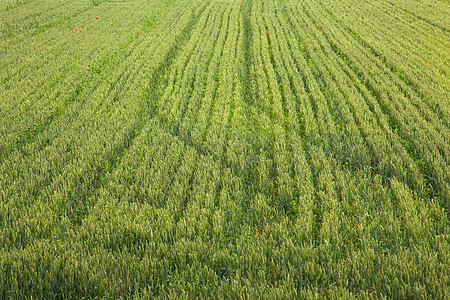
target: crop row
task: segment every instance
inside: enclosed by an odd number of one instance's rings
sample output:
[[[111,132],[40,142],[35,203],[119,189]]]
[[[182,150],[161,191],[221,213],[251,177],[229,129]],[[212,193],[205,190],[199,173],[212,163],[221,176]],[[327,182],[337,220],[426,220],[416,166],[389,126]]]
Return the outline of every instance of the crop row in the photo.
[[[445,297],[448,259],[449,137],[447,97],[448,65],[438,54],[446,52],[447,25],[405,2],[334,0],[153,1],[125,3],[114,1],[83,2],[79,11],[71,9],[74,2],[45,4],[36,16],[29,11],[39,6],[39,1],[27,1],[0,7],[0,15],[14,10],[24,21],[4,30],[1,64],[10,63],[19,52],[17,65],[0,71],[0,115],[0,291],[0,297],[143,297],[268,298],[361,297],[386,298]],[[81,33],[61,32],[65,26],[83,29]],[[36,21],[46,28],[26,32]],[[28,51],[33,46],[42,50],[39,54]],[[58,47],[52,47],[50,41],[58,41]],[[392,24],[390,32],[383,24]]]

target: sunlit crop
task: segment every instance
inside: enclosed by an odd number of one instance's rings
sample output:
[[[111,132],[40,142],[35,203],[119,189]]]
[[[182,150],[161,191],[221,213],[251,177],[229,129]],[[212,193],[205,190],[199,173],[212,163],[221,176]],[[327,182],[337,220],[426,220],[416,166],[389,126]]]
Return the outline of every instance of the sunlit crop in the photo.
[[[0,299],[131,298],[321,299],[329,298],[446,299],[449,290],[450,108],[450,3],[445,0],[227,0],[45,0],[0,1]]]

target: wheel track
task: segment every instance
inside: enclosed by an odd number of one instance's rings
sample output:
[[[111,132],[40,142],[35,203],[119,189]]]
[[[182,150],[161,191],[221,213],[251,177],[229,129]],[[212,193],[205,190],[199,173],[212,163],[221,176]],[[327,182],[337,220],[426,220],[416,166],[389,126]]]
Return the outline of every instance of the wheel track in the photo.
[[[324,36],[337,56],[357,75],[361,84],[363,84],[377,101],[379,108],[381,108],[393,133],[397,135],[402,145],[412,159],[416,162],[417,166],[422,173],[424,178],[426,181],[426,186],[433,186],[432,190],[426,190],[426,194],[423,194],[422,188],[417,187],[413,189],[418,193],[428,198],[440,195],[445,194],[445,187],[437,183],[435,179],[437,175],[429,175],[432,174],[438,174],[433,169],[425,166],[425,171],[420,163],[422,158],[416,150],[409,145],[414,145],[415,141],[411,140],[409,137],[402,134],[397,129],[401,124],[395,119],[390,118],[391,113],[382,103],[381,95],[373,85],[374,84],[371,79],[367,79],[362,71],[356,68],[358,67],[350,63],[350,60],[343,52],[336,43],[332,42],[325,32]],[[373,113],[375,113],[373,110],[374,108],[370,106]],[[309,14],[306,10],[305,13]],[[388,92],[389,97],[391,97]],[[318,27],[319,30],[322,30]]]
[[[115,169],[127,152],[129,148],[133,145],[133,141],[140,135],[147,122],[151,119],[156,112],[156,107],[159,97],[159,89],[163,89],[165,88],[160,86],[163,82],[162,77],[170,67],[178,53],[185,45],[189,41],[190,33],[195,27],[202,13],[206,8],[205,4],[196,15],[194,15],[186,27],[177,38],[169,53],[158,68],[153,74],[148,85],[149,89],[146,96],[146,100],[142,105],[142,113],[140,118],[135,123],[135,129],[131,132],[127,138],[127,142],[118,149],[117,155],[113,155],[107,163],[107,167],[102,166],[95,180],[91,184],[94,188],[88,193],[88,197],[93,196],[103,183],[103,178],[109,173],[108,169],[113,170]],[[80,216],[80,220],[86,216]]]
[[[426,97],[420,90],[419,86],[407,76],[403,70],[390,61],[387,57],[380,53],[372,46],[359,36],[358,33],[346,26],[328,9],[319,1],[315,1],[326,14],[337,24],[374,57],[380,62],[408,88],[399,86],[400,89],[409,95],[409,100],[413,96],[409,94],[413,92],[415,96],[427,103],[428,108],[440,119],[444,119],[443,118],[446,114],[439,107],[434,107],[426,101]],[[419,107],[415,104],[416,107],[421,111]],[[424,116],[426,118],[428,117]]]
[[[140,135],[143,128],[149,119],[149,113],[153,104],[156,100],[153,97],[161,81],[159,76],[171,65],[173,59],[188,40],[190,31],[194,28],[201,12],[205,9],[206,5],[199,10],[199,14],[193,15],[187,26],[178,37],[176,42],[169,53],[155,72],[154,72],[149,84],[150,88],[146,97],[147,101],[143,101],[141,111],[143,112],[139,118],[135,120],[128,133],[128,135],[123,137],[122,144],[116,145],[113,152],[106,154],[102,160],[102,165],[98,165],[94,168],[94,172],[91,177],[93,179],[89,182],[85,182],[81,186],[72,192],[69,200],[70,209],[69,218],[72,226],[79,226],[84,218],[88,214],[89,208],[95,204],[95,196],[99,188],[104,185],[106,175],[113,171],[120,163],[122,159],[132,145],[136,137]],[[66,208],[61,207],[57,210]],[[46,183],[51,185],[51,182]]]

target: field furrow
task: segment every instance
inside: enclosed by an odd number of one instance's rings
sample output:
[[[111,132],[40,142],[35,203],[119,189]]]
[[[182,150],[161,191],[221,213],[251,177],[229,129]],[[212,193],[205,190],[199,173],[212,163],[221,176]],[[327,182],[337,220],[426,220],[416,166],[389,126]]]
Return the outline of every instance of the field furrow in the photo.
[[[6,0],[0,3],[0,299],[102,298],[127,299],[181,298],[318,299],[388,299],[448,298],[450,166],[450,84],[449,1],[413,0],[194,0]]]

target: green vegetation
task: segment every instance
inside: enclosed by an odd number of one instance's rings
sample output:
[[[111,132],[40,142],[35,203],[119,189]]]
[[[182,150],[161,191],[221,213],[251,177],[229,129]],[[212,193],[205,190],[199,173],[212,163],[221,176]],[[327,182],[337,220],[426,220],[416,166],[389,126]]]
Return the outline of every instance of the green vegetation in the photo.
[[[0,299],[104,298],[301,298],[345,298],[444,299],[448,296],[450,277],[450,168],[450,3],[446,0],[206,0],[3,0],[0,4]]]

